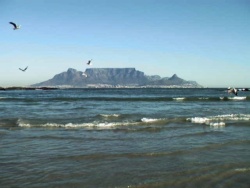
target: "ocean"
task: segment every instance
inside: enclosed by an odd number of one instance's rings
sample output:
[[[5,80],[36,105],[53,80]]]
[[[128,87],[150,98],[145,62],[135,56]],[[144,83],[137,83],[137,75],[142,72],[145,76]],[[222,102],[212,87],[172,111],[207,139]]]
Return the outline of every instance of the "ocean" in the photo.
[[[44,187],[49,188],[62,187],[113,188],[144,188],[187,187],[250,188],[250,92],[239,92],[239,96],[228,95],[224,89],[215,88],[187,89],[141,88],[137,89],[102,89],[69,89],[47,90],[16,90],[0,91],[0,188],[14,187],[37,188]]]

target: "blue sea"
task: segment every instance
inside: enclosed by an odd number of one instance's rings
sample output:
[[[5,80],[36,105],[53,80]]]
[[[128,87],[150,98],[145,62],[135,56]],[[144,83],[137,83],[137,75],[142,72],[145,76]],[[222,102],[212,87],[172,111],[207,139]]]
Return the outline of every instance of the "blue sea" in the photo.
[[[176,188],[198,188],[202,187],[225,188],[250,188],[250,92],[239,92],[239,96],[230,95],[223,89],[216,88],[190,89],[163,89],[151,88],[129,89],[102,89],[69,89],[47,90],[14,90],[0,91],[0,187],[31,188],[77,187],[96,188],[163,188],[167,187]]]

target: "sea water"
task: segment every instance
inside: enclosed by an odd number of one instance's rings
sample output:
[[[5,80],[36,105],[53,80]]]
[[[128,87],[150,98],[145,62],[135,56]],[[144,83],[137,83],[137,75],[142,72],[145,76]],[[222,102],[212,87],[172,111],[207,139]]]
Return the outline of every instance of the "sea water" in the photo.
[[[132,188],[185,187],[239,187],[246,188],[250,186],[250,92],[239,92],[239,96],[228,95],[223,89],[158,89],[154,88],[128,89],[118,89],[77,89],[0,91],[0,187],[102,187]]]

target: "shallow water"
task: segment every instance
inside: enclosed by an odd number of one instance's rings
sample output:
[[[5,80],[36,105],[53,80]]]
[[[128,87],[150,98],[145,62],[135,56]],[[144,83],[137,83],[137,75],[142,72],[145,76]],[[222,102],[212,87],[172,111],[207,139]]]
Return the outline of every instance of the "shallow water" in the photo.
[[[0,187],[136,187],[234,187],[250,187],[250,141],[249,137],[250,129],[250,93],[242,92],[238,98],[228,94],[222,89],[148,89],[81,89],[22,91],[0,91]]]

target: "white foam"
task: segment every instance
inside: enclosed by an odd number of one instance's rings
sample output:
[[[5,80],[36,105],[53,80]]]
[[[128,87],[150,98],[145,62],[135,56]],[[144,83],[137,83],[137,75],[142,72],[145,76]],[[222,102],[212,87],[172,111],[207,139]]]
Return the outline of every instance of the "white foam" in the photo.
[[[233,100],[246,100],[246,97],[242,97],[236,96],[234,97],[228,97],[228,99]]]
[[[219,121],[214,122],[215,119],[214,119],[210,117],[211,118],[203,117],[196,117],[192,118],[190,118],[186,119],[189,120],[193,123],[202,124],[206,124],[211,126],[212,127],[224,127],[226,125],[225,122],[217,122]]]
[[[179,97],[175,98],[172,99],[179,101],[185,100],[185,97]]]
[[[249,121],[250,119],[250,114],[227,114],[225,115],[211,116],[212,119],[217,120],[224,120],[239,121]]]
[[[72,128],[102,128],[100,129],[108,128],[112,128],[116,126],[118,126],[114,123],[75,123],[77,124],[73,123],[61,124],[51,123],[47,123],[40,126],[47,127],[56,127],[69,128],[67,129]]]
[[[27,123],[19,123],[18,126],[21,127],[31,127],[31,125]]]
[[[205,124],[212,126],[224,126],[227,124],[223,121],[250,121],[250,114],[226,114],[224,115],[211,116],[205,117],[199,117],[187,118],[187,121],[191,121],[192,123]]]
[[[125,126],[136,125],[139,123],[137,122],[92,122],[94,123],[89,123],[75,124],[69,123],[65,125],[62,125],[62,127],[69,128],[89,128],[106,129],[110,129],[121,126]]]
[[[208,124],[211,126],[214,127],[224,127],[226,124],[223,122],[212,122]]]
[[[21,119],[18,119],[17,122],[16,122],[19,127],[31,127],[31,125],[29,123],[25,122]]]
[[[100,116],[104,117],[108,117],[106,118],[111,117],[119,117],[121,115],[119,114],[100,114]]]
[[[250,168],[239,168],[235,169],[235,171],[242,172],[250,171]]]
[[[220,120],[227,120],[240,121],[238,120],[249,121],[250,119],[250,114],[226,114],[224,115],[211,116],[205,117],[198,117],[190,118],[186,119],[189,120],[194,123],[204,123],[208,121],[217,120],[217,121]]]
[[[159,121],[160,119],[146,118],[142,118],[141,121],[146,123]]]
[[[205,117],[195,117],[193,118],[189,118],[186,120],[189,120],[193,123],[200,123],[201,124],[206,123],[211,120]]]
[[[67,123],[69,124],[62,125],[62,127],[67,128],[99,128],[104,129],[108,128],[109,129],[114,127],[117,126],[115,123],[87,123],[77,124]]]
[[[69,123],[65,124],[51,123],[40,124],[34,125],[27,123],[25,123],[20,120],[18,120],[18,126],[21,127],[41,127],[59,128],[85,128],[102,129],[111,129],[119,126],[123,126],[136,125],[140,123],[138,122],[100,122],[82,123]]]

